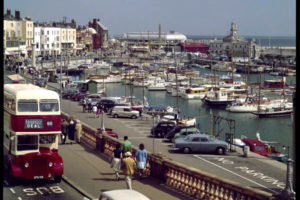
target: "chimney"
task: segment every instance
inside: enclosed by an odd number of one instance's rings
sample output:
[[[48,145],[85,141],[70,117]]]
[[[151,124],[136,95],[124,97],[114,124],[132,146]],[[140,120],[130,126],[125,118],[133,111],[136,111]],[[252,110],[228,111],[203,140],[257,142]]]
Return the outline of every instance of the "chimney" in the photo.
[[[7,15],[10,16],[11,14],[11,10],[9,9],[7,9]]]
[[[16,9],[15,14],[15,19],[20,20],[20,11],[17,11]]]

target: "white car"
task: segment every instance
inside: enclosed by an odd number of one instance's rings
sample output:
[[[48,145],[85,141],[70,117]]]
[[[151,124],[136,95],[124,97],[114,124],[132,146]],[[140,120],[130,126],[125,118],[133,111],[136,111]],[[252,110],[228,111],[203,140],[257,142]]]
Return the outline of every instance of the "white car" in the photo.
[[[139,111],[133,110],[132,109],[130,106],[116,106],[114,107],[113,108],[111,114],[114,118],[123,117],[129,117],[134,119],[138,118],[139,114]]]
[[[115,190],[107,191],[103,192],[99,198],[99,200],[150,200],[150,199],[141,193],[137,191],[133,190],[123,189],[119,189],[121,190]]]

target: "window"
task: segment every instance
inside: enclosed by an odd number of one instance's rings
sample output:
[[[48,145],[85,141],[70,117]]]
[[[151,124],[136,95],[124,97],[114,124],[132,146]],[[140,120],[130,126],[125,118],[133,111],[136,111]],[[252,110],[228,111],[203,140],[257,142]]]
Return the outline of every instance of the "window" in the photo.
[[[207,142],[209,140],[206,138],[201,138],[201,142]]]
[[[198,138],[193,138],[192,141],[195,142],[200,141],[200,138],[196,137]]]
[[[50,144],[55,142],[56,136],[57,135],[40,135],[39,143],[42,144]]]
[[[43,112],[52,112],[59,111],[59,105],[58,100],[54,99],[43,99],[41,100],[40,101],[40,111]]]
[[[47,31],[47,35],[49,35],[49,31]]]
[[[265,150],[265,147],[263,146],[255,146],[255,151],[260,151]]]
[[[38,148],[38,135],[20,135],[22,136],[17,136],[17,150],[20,151],[33,150],[37,150]]]
[[[36,100],[19,100],[18,103],[18,111],[21,112],[37,112],[38,110],[38,105]]]

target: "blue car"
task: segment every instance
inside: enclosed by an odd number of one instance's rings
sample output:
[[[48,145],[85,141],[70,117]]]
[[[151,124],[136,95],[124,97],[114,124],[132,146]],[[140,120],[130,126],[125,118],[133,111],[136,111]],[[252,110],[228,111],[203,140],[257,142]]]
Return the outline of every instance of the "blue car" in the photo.
[[[228,149],[229,146],[227,142],[215,139],[213,136],[205,134],[201,134],[197,133],[198,134],[190,134],[183,138],[179,138],[174,141],[174,143],[173,147],[184,153],[192,153],[190,152],[199,153],[215,153],[221,155],[221,154],[225,154]]]

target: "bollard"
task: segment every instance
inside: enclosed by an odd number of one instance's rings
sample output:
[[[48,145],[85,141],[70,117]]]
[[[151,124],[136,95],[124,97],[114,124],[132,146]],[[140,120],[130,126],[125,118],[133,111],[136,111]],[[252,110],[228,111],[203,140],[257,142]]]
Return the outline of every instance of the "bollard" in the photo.
[[[246,144],[243,148],[243,155],[244,157],[248,157],[249,151],[249,146],[247,145]]]

